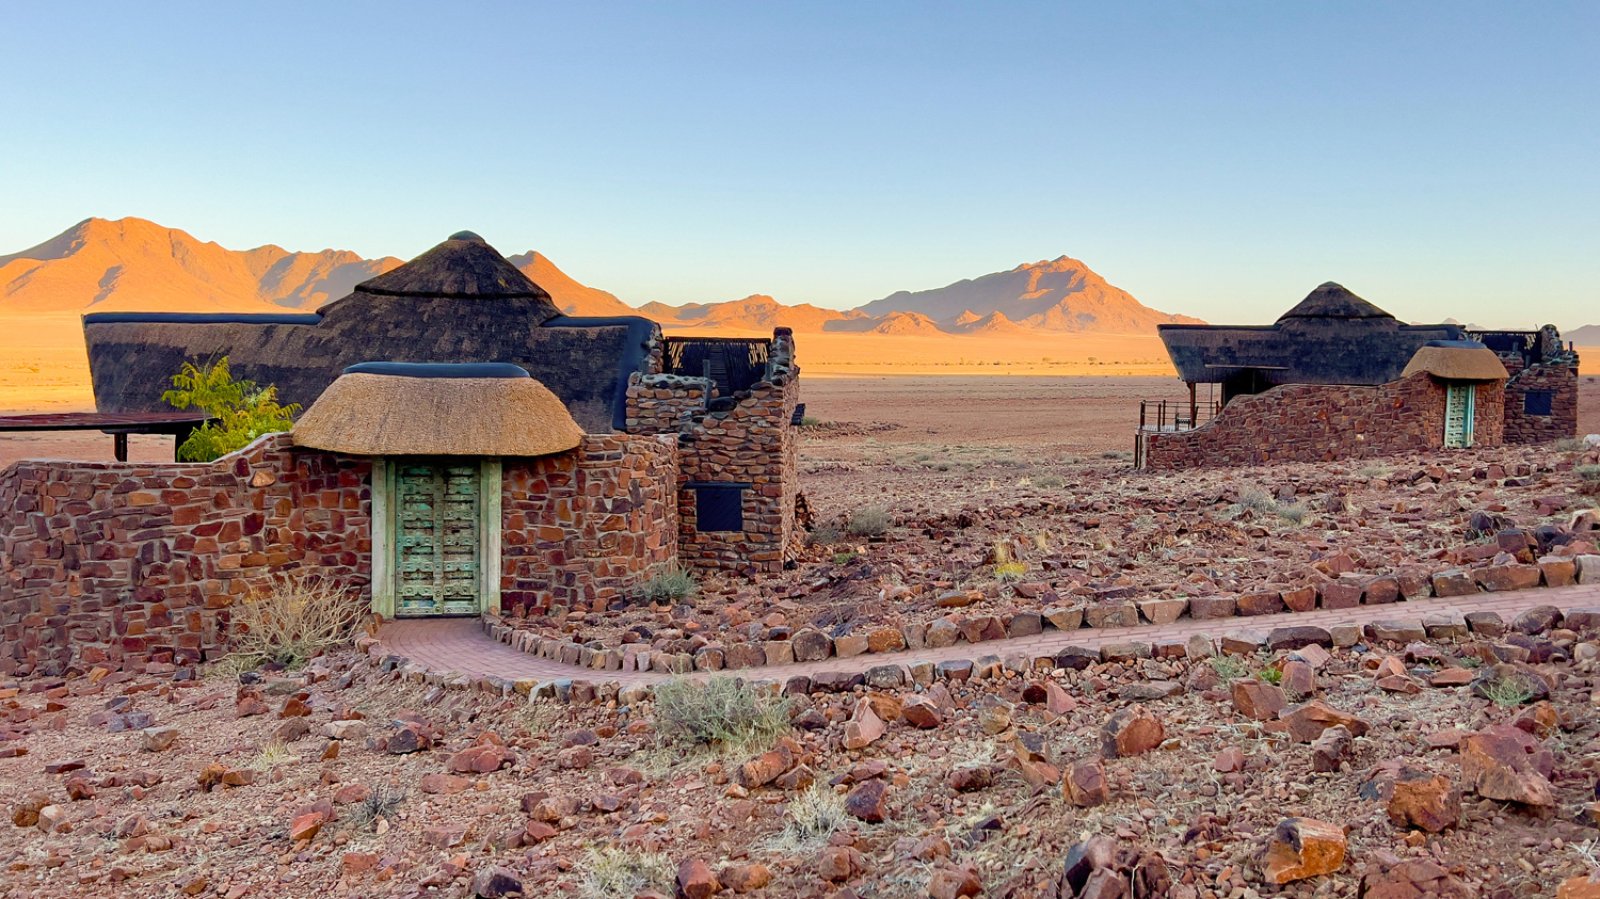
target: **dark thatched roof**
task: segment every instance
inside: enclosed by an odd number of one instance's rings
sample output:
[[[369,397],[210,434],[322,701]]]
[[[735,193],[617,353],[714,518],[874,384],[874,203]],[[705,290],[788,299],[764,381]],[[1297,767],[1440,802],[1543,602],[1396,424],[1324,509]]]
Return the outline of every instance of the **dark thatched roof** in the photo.
[[[1301,383],[1374,385],[1397,379],[1417,350],[1430,341],[1459,339],[1465,335],[1458,325],[1407,325],[1341,286],[1330,282],[1320,286],[1270,326],[1158,325],[1158,331],[1182,380],[1192,383],[1224,383],[1226,397],[1236,392],[1253,392],[1275,385]]]
[[[517,364],[552,391],[586,431],[601,432],[623,429],[627,377],[644,366],[650,342],[660,336],[656,324],[642,317],[582,318],[560,316],[547,295],[482,240],[458,235],[396,270],[358,286],[349,296],[325,305],[316,315],[194,315],[147,313],[85,315],[85,332],[97,407],[104,412],[146,412],[170,410],[160,397],[183,362],[228,356],[235,375],[278,387],[281,399],[309,407],[346,367],[368,361],[457,363],[494,362]]]
[[[547,319],[561,314],[548,294],[473,232],[459,232],[404,265],[357,285],[357,291],[375,295],[413,297],[502,298],[527,298],[540,301],[547,307]]]
[[[1394,318],[1389,314],[1335,282],[1325,282],[1310,293],[1298,304],[1279,318],[1279,323],[1291,319],[1343,319]]]

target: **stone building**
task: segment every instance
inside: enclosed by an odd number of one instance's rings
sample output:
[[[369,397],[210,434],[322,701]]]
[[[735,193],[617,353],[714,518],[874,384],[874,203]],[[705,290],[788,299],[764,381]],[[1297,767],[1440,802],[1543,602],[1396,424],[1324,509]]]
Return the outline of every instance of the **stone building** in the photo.
[[[1188,391],[1188,400],[1145,407],[1136,440],[1136,463],[1154,469],[1369,457],[1463,446],[1537,442],[1576,434],[1578,356],[1550,325],[1537,332],[1480,331],[1453,324],[1407,325],[1339,285],[1324,283],[1271,326],[1160,325],[1158,330]],[[1448,373],[1477,372],[1475,377],[1448,377]]]
[[[84,319],[97,403],[106,411],[163,409],[159,395],[183,361],[228,357],[235,375],[278,385],[283,399],[309,407],[291,434],[272,435],[213,463],[22,462],[0,474],[0,671],[57,670],[73,665],[203,657],[223,647],[229,606],[281,573],[310,572],[351,586],[385,616],[497,613],[512,616],[558,609],[602,609],[676,566],[751,574],[779,570],[798,550],[795,412],[799,372],[790,331],[777,328],[772,338],[711,341],[664,338],[655,323],[641,317],[579,318],[561,315],[547,294],[474,234],[463,233],[308,316],[93,314]]]

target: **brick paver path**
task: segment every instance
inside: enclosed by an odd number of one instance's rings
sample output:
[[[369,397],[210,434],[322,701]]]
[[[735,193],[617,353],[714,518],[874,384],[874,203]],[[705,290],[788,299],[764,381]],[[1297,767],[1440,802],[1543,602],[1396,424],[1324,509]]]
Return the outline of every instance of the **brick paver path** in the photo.
[[[1600,583],[1450,598],[1431,598],[1387,605],[1207,620],[1184,619],[1168,625],[1060,631],[1048,629],[1039,635],[941,648],[875,654],[741,670],[743,676],[780,682],[792,676],[831,672],[860,672],[877,665],[1025,654],[1032,656],[1049,655],[1069,645],[1097,648],[1116,642],[1184,640],[1198,633],[1216,638],[1237,633],[1262,633],[1279,626],[1298,625],[1331,626],[1389,620],[1416,622],[1425,615],[1490,611],[1499,613],[1508,623],[1519,613],[1539,605],[1554,605],[1564,610],[1600,606]],[[527,654],[496,641],[483,632],[477,619],[408,619],[387,623],[378,635],[387,652],[407,658],[433,671],[513,679],[582,679],[596,682],[653,683],[671,676],[660,672],[622,672],[580,668]]]

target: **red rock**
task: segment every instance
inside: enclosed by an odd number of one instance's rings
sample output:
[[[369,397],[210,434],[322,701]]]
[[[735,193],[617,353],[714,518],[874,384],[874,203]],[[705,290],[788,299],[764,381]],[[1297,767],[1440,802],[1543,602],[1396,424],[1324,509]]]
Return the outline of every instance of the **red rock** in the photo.
[[[923,729],[930,729],[938,727],[943,721],[942,714],[937,705],[925,697],[917,694],[913,694],[903,699],[901,707],[901,716],[908,724]]]
[[[1324,729],[1320,735],[1311,742],[1312,759],[1314,771],[1326,773],[1337,772],[1353,753],[1353,736],[1347,727],[1336,725]]]
[[[1478,584],[1486,591],[1495,592],[1527,589],[1539,586],[1541,581],[1541,570],[1535,565],[1515,564],[1496,565],[1474,570],[1473,575]]]
[[[1364,799],[1384,801],[1390,821],[1397,827],[1413,827],[1431,833],[1437,833],[1460,822],[1461,810],[1460,792],[1449,778],[1403,761],[1389,761],[1378,766],[1359,790]]]
[[[32,827],[38,824],[40,809],[50,804],[48,796],[42,793],[35,793],[27,796],[18,805],[13,808],[12,817],[13,824],[18,827]]]
[[[992,785],[994,774],[993,769],[987,765],[968,765],[953,769],[946,777],[947,785],[958,792],[974,792],[979,790],[986,789]]]
[[[1486,798],[1540,807],[1554,806],[1556,802],[1554,791],[1545,773],[1540,770],[1540,746],[1532,736],[1514,726],[1504,724],[1492,726],[1464,738],[1459,745],[1462,787]]]
[[[866,869],[866,858],[857,850],[851,847],[830,846],[822,850],[818,855],[818,874],[823,880],[836,883],[850,880],[861,875]]]
[[[1274,592],[1254,592],[1240,595],[1236,601],[1236,611],[1239,616],[1253,616],[1275,614],[1284,610],[1284,604],[1280,593]]]
[[[286,699],[280,710],[278,717],[284,719],[310,716],[312,711],[309,705],[299,696],[294,696]]]
[[[1310,743],[1329,727],[1342,725],[1356,738],[1367,733],[1371,726],[1364,720],[1332,708],[1318,699],[1283,709],[1279,714],[1279,720],[1283,722],[1292,738],[1298,742]]]
[[[728,889],[736,893],[747,893],[762,889],[770,884],[773,876],[771,871],[766,865],[759,863],[731,865],[724,867],[718,876],[719,881]]]
[[[1065,690],[1053,681],[1046,683],[1046,708],[1051,714],[1059,716],[1068,714],[1075,710],[1078,704]]]
[[[844,748],[848,750],[858,750],[864,748],[883,736],[886,730],[886,725],[873,710],[869,700],[863,699],[858,701],[851,719],[846,723],[843,741]]]
[[[795,760],[793,753],[786,747],[781,746],[762,754],[740,766],[738,773],[738,783],[746,789],[756,789],[772,782],[794,766]]]
[[[1558,887],[1555,899],[1600,899],[1600,880],[1595,879],[1595,874],[1570,877],[1563,881]]]
[[[524,838],[527,843],[534,844],[543,842],[556,836],[559,832],[555,827],[546,822],[530,819],[524,825]]]
[[[490,743],[470,747],[453,755],[448,762],[448,769],[454,773],[492,773],[516,762],[516,755],[506,747]]]
[[[722,885],[709,865],[701,859],[692,858],[684,860],[678,867],[676,881],[679,896],[683,899],[705,899],[722,891]]]
[[[1459,686],[1463,686],[1471,683],[1476,675],[1472,669],[1457,667],[1452,667],[1436,671],[1429,678],[1430,685],[1437,688]]]
[[[1134,756],[1152,750],[1160,745],[1165,736],[1161,722],[1143,706],[1136,704],[1118,711],[1102,727],[1102,754],[1109,758]]]
[[[449,825],[429,825],[423,829],[422,839],[430,845],[443,849],[453,848],[462,844],[466,837],[466,830],[465,826]]]
[[[341,858],[341,866],[346,875],[358,875],[377,868],[379,857],[377,853],[363,852],[345,852]]]
[[[982,884],[975,871],[965,867],[941,867],[935,871],[930,879],[927,889],[928,899],[958,899],[979,896],[983,890]]]
[[[1260,721],[1275,719],[1278,714],[1287,704],[1283,690],[1275,685],[1246,678],[1240,678],[1233,681],[1230,689],[1233,706],[1237,712],[1249,718]]]
[[[291,841],[298,842],[311,840],[317,835],[327,818],[321,811],[306,813],[295,817],[291,825],[289,834]]]
[[[1238,746],[1229,746],[1218,752],[1213,761],[1213,769],[1220,773],[1232,773],[1242,771],[1246,763],[1245,753]]]
[[[846,795],[845,812],[858,819],[870,823],[880,823],[886,819],[885,801],[887,790],[887,786],[884,781],[875,779],[859,784]]]
[[[172,727],[152,727],[141,731],[141,747],[148,752],[162,752],[172,747],[180,735],[178,728]]]
[[[348,805],[366,801],[371,795],[371,789],[362,784],[349,784],[340,787],[333,795],[333,802],[341,805]]]
[[[1264,874],[1269,882],[1281,884],[1335,872],[1343,867],[1347,849],[1347,842],[1343,829],[1329,823],[1309,818],[1287,818],[1279,823],[1269,839],[1263,863]]]
[[[241,718],[270,714],[270,707],[258,697],[248,696],[239,701],[236,706],[236,717]]]
[[[1103,764],[1097,758],[1075,763],[1069,767],[1062,780],[1063,796],[1072,805],[1080,807],[1090,807],[1097,806],[1109,801],[1110,792]]]
[[[453,774],[438,772],[432,772],[422,777],[419,783],[419,789],[426,794],[437,794],[450,795],[463,792],[472,787],[472,781],[468,778]]]
[[[70,800],[77,801],[88,800],[94,798],[96,792],[88,779],[80,776],[75,776],[68,779],[65,784],[65,789]]]
[[[1380,689],[1390,692],[1409,694],[1421,693],[1421,686],[1413,679],[1405,675],[1389,675],[1379,678],[1375,683]]]
[[[514,872],[507,868],[499,866],[493,866],[477,871],[473,879],[473,895],[479,899],[502,899],[509,896],[521,897],[524,893],[524,885]]]

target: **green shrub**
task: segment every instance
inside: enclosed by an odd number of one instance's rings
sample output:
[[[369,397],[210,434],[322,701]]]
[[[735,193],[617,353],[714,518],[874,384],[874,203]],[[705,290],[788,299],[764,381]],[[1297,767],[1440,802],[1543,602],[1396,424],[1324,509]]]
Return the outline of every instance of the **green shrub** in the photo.
[[[697,592],[697,585],[694,575],[689,571],[681,567],[675,567],[657,574],[644,583],[639,590],[645,600],[657,603],[668,603],[689,598]]]
[[[850,551],[842,551],[834,554],[832,560],[835,565],[846,565],[857,558],[857,553]]]
[[[1211,665],[1218,675],[1222,682],[1227,683],[1248,675],[1248,667],[1244,660],[1236,656],[1226,655],[1215,655],[1209,660]]]
[[[817,525],[810,530],[808,537],[809,542],[813,545],[827,546],[837,543],[843,536],[842,530],[835,524],[828,523]]]
[[[1586,464],[1573,467],[1575,474],[1582,480],[1586,482],[1600,482],[1600,464]]]
[[[1259,679],[1266,683],[1276,685],[1282,683],[1283,675],[1282,669],[1267,667],[1258,672]]]
[[[884,534],[890,526],[891,518],[887,509],[875,505],[855,510],[848,519],[846,530],[852,536],[878,536]]]
[[[296,404],[283,405],[279,403],[275,386],[261,386],[250,380],[237,380],[231,375],[228,356],[213,362],[185,362],[179,372],[172,376],[173,388],[162,393],[162,400],[177,409],[197,409],[213,420],[194,430],[177,449],[178,458],[185,461],[210,461],[243,448],[266,434],[289,431],[301,407]]]
[[[1064,479],[1059,475],[1052,473],[1046,473],[1032,478],[1032,484],[1039,488],[1052,490],[1061,488],[1064,484]]]
[[[669,743],[695,748],[710,748],[746,753],[761,752],[789,728],[788,701],[731,677],[718,676],[702,682],[676,678],[661,683],[654,689],[655,721],[658,734]]]

